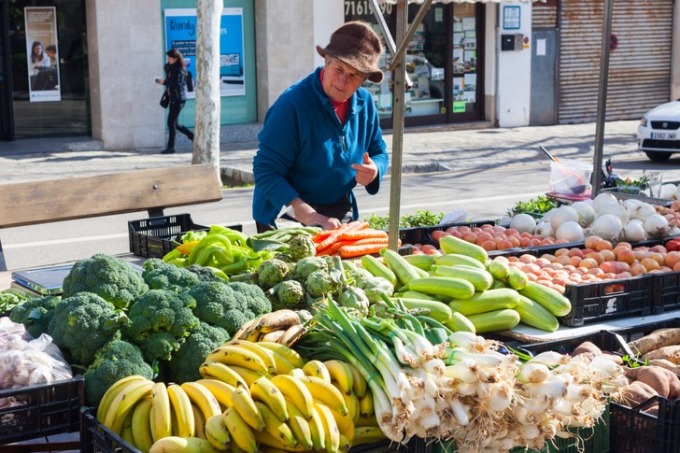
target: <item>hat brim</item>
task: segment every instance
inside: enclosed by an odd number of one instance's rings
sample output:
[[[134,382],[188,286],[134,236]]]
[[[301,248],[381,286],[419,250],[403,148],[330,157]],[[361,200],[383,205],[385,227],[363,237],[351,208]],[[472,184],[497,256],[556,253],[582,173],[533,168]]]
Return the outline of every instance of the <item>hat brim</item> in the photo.
[[[363,67],[358,67],[355,61],[333,53],[334,52],[329,52],[325,49],[317,45],[316,49],[319,55],[325,58],[327,56],[339,59],[353,68],[361,72],[366,75],[368,80],[375,83],[379,83],[383,81],[384,76],[383,72],[378,68],[373,67],[369,68]]]

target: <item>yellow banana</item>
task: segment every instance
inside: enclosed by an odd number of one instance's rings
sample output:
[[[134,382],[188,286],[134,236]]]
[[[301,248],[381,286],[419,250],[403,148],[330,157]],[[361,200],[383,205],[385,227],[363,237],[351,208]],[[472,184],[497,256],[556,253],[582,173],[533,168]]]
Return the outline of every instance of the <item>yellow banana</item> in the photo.
[[[261,316],[257,324],[257,330],[264,334],[274,331],[280,330],[284,330],[292,326],[300,324],[300,319],[298,315],[295,311],[288,309],[280,309]]]
[[[309,420],[310,429],[312,437],[313,447],[314,451],[321,451],[325,450],[326,446],[325,440],[326,436],[324,428],[324,424],[321,416],[315,406],[312,411],[312,416]]]
[[[290,361],[287,357],[275,351],[270,350],[273,356],[276,366],[276,374],[287,374],[296,367]],[[265,349],[264,347],[261,349]]]
[[[203,413],[206,421],[211,417],[222,413],[219,403],[213,394],[204,386],[195,382],[185,382],[181,384],[181,388],[185,391],[192,403],[196,405]]]
[[[264,421],[247,388],[243,386],[238,386],[232,394],[232,408],[236,410],[245,422],[256,431],[262,431],[265,426]]]
[[[113,400],[107,411],[104,424],[116,434],[121,434],[124,422],[128,414],[137,402],[150,395],[151,389],[154,384],[151,380],[136,380],[130,382],[122,387]]]
[[[353,393],[354,377],[351,369],[348,363],[340,360],[326,360],[324,363],[330,375],[331,380],[335,382],[337,387],[346,395],[349,395]]]
[[[196,405],[192,404],[192,411],[194,415],[195,430],[195,437],[206,439],[207,437],[205,431],[205,425],[206,421],[202,412]]]
[[[217,348],[206,357],[205,362],[217,361],[230,366],[234,365],[249,369],[266,375],[269,371],[267,364],[255,353],[247,349],[242,346],[238,346],[230,343],[228,343]]]
[[[255,400],[259,400],[271,409],[277,417],[285,422],[288,420],[288,413],[284,396],[280,389],[271,382],[269,378],[263,376],[255,381],[249,388],[251,396]]]
[[[223,410],[232,405],[231,396],[236,388],[228,383],[215,379],[200,379],[196,381],[196,383],[204,386],[212,393],[220,404],[222,410]]]
[[[172,383],[167,385],[167,389],[172,409],[177,418],[177,425],[178,429],[177,434],[181,437],[194,437],[195,433],[195,425],[191,401],[185,390],[180,385]]]
[[[125,425],[122,429],[122,431],[120,435],[123,440],[130,445],[134,445],[134,441],[131,423],[130,425]]]
[[[223,451],[227,451],[229,447],[231,437],[223,419],[223,415],[219,414],[212,417],[205,422],[205,430],[206,438],[212,445],[215,449]]]
[[[261,432],[255,433],[256,440],[260,446],[261,445],[275,449],[274,451],[293,452],[299,452],[310,451],[304,449],[298,445],[294,446],[286,445],[282,440],[277,438],[273,436],[267,431],[263,431]]]
[[[164,382],[160,382],[153,385],[152,394],[151,426],[151,430],[154,443],[163,438],[171,436],[172,432],[172,421],[169,397],[166,386]]]
[[[294,368],[288,373],[291,375],[299,379],[304,379],[307,375],[302,368]]]
[[[306,329],[304,325],[300,324],[298,325],[294,325],[288,328],[282,336],[280,337],[279,342],[280,343],[287,346],[291,346],[297,342],[305,333]]]
[[[104,394],[99,403],[96,414],[96,419],[103,423],[111,403],[122,387],[133,381],[147,380],[144,376],[138,375],[132,375],[120,379],[110,386]]]
[[[347,365],[351,371],[353,376],[353,392],[360,400],[364,396],[367,390],[367,382],[356,367],[351,364],[347,363]]]
[[[339,443],[340,441],[339,449],[339,453],[348,453],[352,447],[352,443],[346,436],[341,433],[339,437]]]
[[[322,361],[318,360],[309,360],[302,368],[307,376],[314,376],[322,379],[330,383],[331,381],[331,376],[326,366]]]
[[[373,414],[369,416],[360,416],[358,420],[354,423],[356,428],[361,427],[368,427],[366,426],[375,427],[379,427],[377,419],[375,415],[376,414]]]
[[[143,452],[147,452],[153,443],[153,438],[151,434],[151,414],[152,402],[151,398],[147,397],[138,403],[133,410],[132,425],[133,445]]]
[[[232,444],[236,444],[237,447],[247,453],[256,453],[258,449],[255,437],[251,429],[235,409],[232,407],[226,410],[223,415],[224,423],[230,433]]]
[[[352,421],[356,421],[360,415],[359,408],[359,401],[356,396],[352,393],[349,395],[342,393],[346,405],[348,409],[348,414]]]
[[[340,443],[340,432],[338,428],[337,423],[330,408],[324,404],[320,403],[316,403],[315,408],[320,417],[323,424],[325,436],[325,449],[327,453],[335,453],[338,451]]]
[[[269,332],[265,334],[263,334],[259,337],[259,341],[263,341],[276,342],[280,339],[285,332],[285,330],[274,330],[276,331]]]
[[[259,356],[262,360],[268,367],[268,373],[276,373],[277,371],[273,353],[270,349],[260,347],[257,342],[255,342],[244,340],[231,340],[228,344],[239,346],[249,350]]]
[[[335,411],[331,411],[334,418],[340,434],[344,435],[350,442],[353,440],[355,432],[355,423],[353,419],[349,414],[344,416],[342,416]]]
[[[282,444],[288,447],[292,448],[296,447],[298,443],[290,427],[286,423],[286,422],[280,419],[270,410],[268,406],[257,400],[255,403],[259,412],[260,413],[265,424],[264,430],[276,439],[279,439]],[[256,433],[256,438],[258,437]]]
[[[245,385],[247,388],[256,380],[265,375],[265,374],[250,369],[235,365],[231,365],[230,368],[234,371],[241,376],[241,378],[245,381]]]
[[[297,378],[290,375],[281,374],[270,377],[270,380],[281,392],[303,415],[307,419],[311,418],[313,410],[314,398],[306,386]]]
[[[355,446],[378,442],[387,438],[379,427],[371,426],[365,426],[363,427],[357,427],[355,431],[355,436],[352,445]]]
[[[261,341],[257,343],[259,346],[267,348],[281,355],[287,359],[294,367],[301,368],[305,362],[301,355],[296,351],[280,343],[274,342],[265,341]]]
[[[286,400],[289,417],[288,424],[292,431],[299,446],[307,450],[312,450],[313,445],[309,423],[306,418],[290,401]]]
[[[227,383],[234,387],[235,387],[240,383],[244,385],[247,385],[244,379],[230,367],[222,363],[213,361],[211,362],[205,361],[199,368],[199,372],[202,377],[209,379],[216,379]]]
[[[363,397],[359,399],[359,410],[360,416],[367,417],[374,415],[374,404],[373,397],[371,392],[367,392]]]
[[[177,436],[167,436],[156,441],[150,448],[149,453],[214,453],[218,452],[207,440],[195,437],[191,437],[185,438]]]
[[[320,402],[324,404],[337,412],[341,415],[348,415],[348,409],[345,403],[342,393],[334,386],[331,383],[319,378],[311,376],[306,376],[302,381],[310,391],[316,402]]]

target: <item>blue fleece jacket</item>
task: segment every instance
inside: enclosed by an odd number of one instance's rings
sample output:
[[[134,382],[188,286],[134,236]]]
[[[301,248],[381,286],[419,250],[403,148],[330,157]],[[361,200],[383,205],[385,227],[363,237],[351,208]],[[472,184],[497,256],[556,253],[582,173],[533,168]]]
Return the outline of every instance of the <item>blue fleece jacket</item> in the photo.
[[[365,189],[371,194],[377,193],[383,176],[388,167],[388,155],[379,122],[378,114],[369,92],[361,87],[351,98],[349,110],[344,126],[337,117],[330,100],[324,93],[320,80],[320,67],[285,91],[267,111],[262,129],[258,136],[259,148],[253,160],[253,171],[255,183],[252,210],[254,220],[264,225],[272,225],[282,208],[298,197],[311,204],[330,204],[338,201],[356,186],[355,171],[350,165],[363,162],[363,154],[367,151],[378,169],[378,177]]]

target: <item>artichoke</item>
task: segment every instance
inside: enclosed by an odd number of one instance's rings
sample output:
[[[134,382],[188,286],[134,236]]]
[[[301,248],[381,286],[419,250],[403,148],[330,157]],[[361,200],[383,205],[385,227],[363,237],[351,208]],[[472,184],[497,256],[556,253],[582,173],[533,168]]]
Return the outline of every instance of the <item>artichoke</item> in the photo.
[[[325,270],[316,270],[308,275],[305,281],[305,288],[307,292],[311,297],[316,298],[323,296],[329,293],[333,294],[338,292],[341,286],[340,280],[334,278]]]
[[[353,286],[349,286],[341,293],[338,299],[338,304],[343,307],[351,311],[357,311],[363,316],[368,316],[369,308],[370,303],[363,289]]]
[[[305,282],[309,275],[315,271],[320,270],[324,270],[324,271],[328,269],[328,265],[327,261],[323,258],[319,257],[306,257],[297,262],[293,270],[293,278],[301,282]]]
[[[258,285],[265,289],[270,288],[283,281],[290,270],[287,263],[277,258],[272,258],[261,263],[258,269]]]
[[[289,242],[289,254],[294,261],[298,261],[306,257],[310,257],[315,256],[316,252],[316,248],[314,243],[311,238],[307,235],[300,234],[293,237]]]
[[[280,283],[277,288],[276,295],[278,299],[279,305],[282,308],[292,308],[303,302],[305,294],[305,292],[302,284],[295,280],[287,280]]]
[[[371,303],[376,303],[381,301],[381,294],[384,294],[388,296],[392,295],[394,291],[394,286],[385,278],[375,276],[363,280],[359,283],[359,287],[364,290],[366,296]]]

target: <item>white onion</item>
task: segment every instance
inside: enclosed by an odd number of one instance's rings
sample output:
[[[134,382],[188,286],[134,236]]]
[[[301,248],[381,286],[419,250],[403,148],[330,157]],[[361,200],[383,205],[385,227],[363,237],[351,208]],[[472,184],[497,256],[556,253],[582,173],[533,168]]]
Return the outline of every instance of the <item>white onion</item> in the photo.
[[[666,235],[669,229],[669,224],[666,218],[659,214],[656,214],[651,216],[644,220],[644,228],[647,233],[650,237],[662,237]]]
[[[538,224],[535,231],[535,234],[543,238],[552,237],[553,235],[553,231],[550,222],[542,221],[538,223]]]
[[[595,235],[610,241],[618,239],[621,234],[623,227],[623,225],[619,217],[612,214],[605,214],[597,217],[591,226],[589,235]]]
[[[575,221],[566,221],[560,225],[557,229],[554,236],[558,239],[563,239],[569,242],[577,242],[584,241],[584,233],[582,227]]]
[[[535,230],[536,226],[536,222],[534,218],[530,215],[525,213],[521,213],[516,215],[511,219],[510,224],[510,228],[519,231],[520,233],[527,232],[533,234]]]
[[[623,231],[625,240],[629,242],[638,242],[643,241],[647,239],[647,234],[643,225],[642,221],[638,219],[631,219],[625,226]]]
[[[598,213],[604,205],[613,201],[618,202],[617,198],[612,194],[608,192],[602,192],[596,196],[592,203],[593,209]]]
[[[675,185],[671,183],[666,183],[668,184],[663,184],[660,189],[660,193],[659,198],[664,199],[671,199],[675,196],[677,189]]]
[[[630,217],[629,213],[624,206],[624,205],[617,201],[615,202],[608,203],[601,207],[598,212],[598,216],[607,214],[611,214],[616,216],[620,219],[622,224],[626,224]]]
[[[629,211],[632,219],[638,219],[643,221],[649,217],[656,214],[656,209],[651,204],[643,202],[638,202],[637,206],[633,209]]]
[[[588,227],[592,222],[595,219],[596,215],[594,208],[593,208],[591,203],[583,201],[581,202],[577,202],[572,204],[572,208],[576,210],[578,214],[578,222],[581,227]]]
[[[553,231],[557,231],[557,230],[564,222],[571,221],[578,222],[579,218],[578,214],[576,210],[570,206],[565,205],[555,209],[551,217],[550,222]]]

